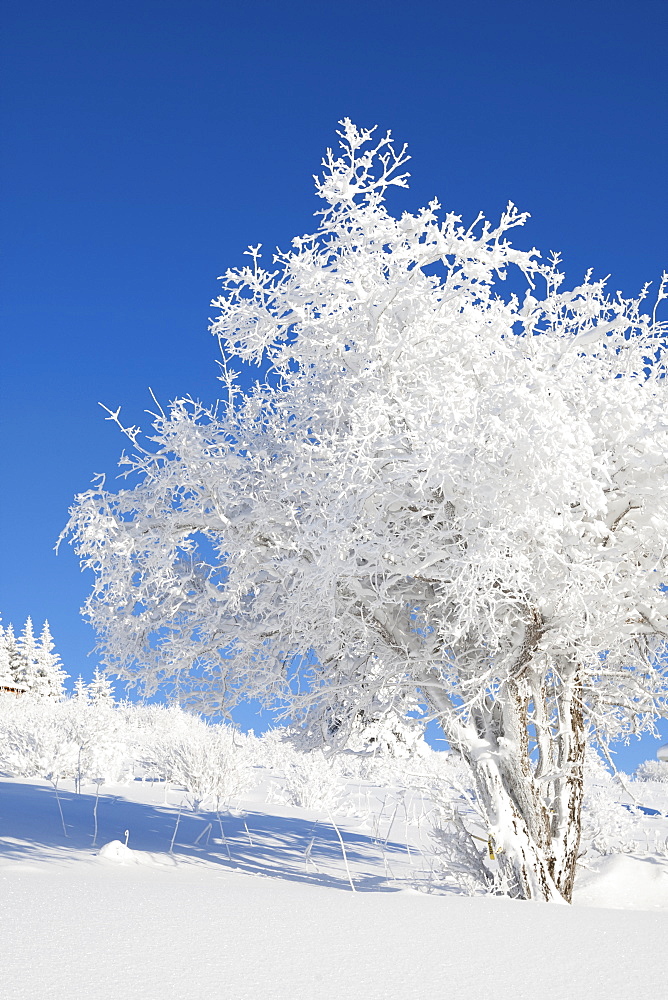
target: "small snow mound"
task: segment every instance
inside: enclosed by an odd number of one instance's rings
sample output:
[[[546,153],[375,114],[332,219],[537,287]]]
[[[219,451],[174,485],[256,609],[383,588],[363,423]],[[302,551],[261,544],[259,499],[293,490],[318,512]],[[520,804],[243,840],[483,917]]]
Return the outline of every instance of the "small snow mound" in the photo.
[[[619,854],[608,856],[598,863],[597,868],[580,875],[574,894],[574,902],[580,905],[620,909],[651,910],[668,910],[668,864],[654,857],[642,858]]]
[[[123,864],[129,863],[133,864],[136,863],[135,853],[119,840],[114,840],[102,846],[98,852],[98,856],[110,861]]]
[[[121,864],[137,864],[152,867],[176,867],[177,863],[173,856],[164,854],[132,850],[117,839],[104,845],[98,852],[98,856],[114,863]]]

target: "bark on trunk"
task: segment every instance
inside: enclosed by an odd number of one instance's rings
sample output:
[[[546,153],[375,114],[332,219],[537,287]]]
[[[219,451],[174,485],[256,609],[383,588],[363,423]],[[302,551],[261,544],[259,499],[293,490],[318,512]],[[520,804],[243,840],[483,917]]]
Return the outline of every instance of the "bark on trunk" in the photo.
[[[555,881],[565,899],[571,903],[574,886],[581,831],[581,817],[584,788],[584,762],[586,745],[584,727],[580,669],[576,663],[569,661],[561,667],[561,684],[557,701],[559,712],[558,729],[556,737],[556,771],[559,776],[554,783],[554,799],[551,837],[553,845]]]
[[[550,856],[532,834],[530,826],[518,805],[516,791],[509,788],[503,773],[504,769],[491,755],[484,752],[466,756],[475,777],[479,802],[488,825],[491,846],[505,880],[509,894],[516,898],[565,902],[552,876]]]
[[[530,668],[506,683],[492,700],[474,712],[470,723],[464,725],[444,692],[439,692],[433,684],[425,684],[425,691],[438,714],[448,742],[469,762],[476,784],[478,801],[487,825],[491,845],[510,894],[520,898],[571,903],[580,839],[585,744],[580,672],[576,661],[560,662],[547,697],[545,672],[533,674]],[[531,760],[530,732],[538,747],[538,761]]]

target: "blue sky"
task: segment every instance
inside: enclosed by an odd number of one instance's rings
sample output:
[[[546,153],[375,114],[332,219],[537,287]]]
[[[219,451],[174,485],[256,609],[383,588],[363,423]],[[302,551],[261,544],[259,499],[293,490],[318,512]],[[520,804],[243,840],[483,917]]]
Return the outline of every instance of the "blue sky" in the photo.
[[[663,0],[568,0],[558,3],[428,0],[415,4],[340,0],[336,3],[119,0],[112,4],[8,0],[2,29],[3,235],[2,477],[0,609],[5,622],[48,619],[69,673],[91,674],[93,635],[77,614],[90,586],[69,549],[56,557],[52,549],[74,494],[87,488],[94,473],[113,472],[123,441],[96,404],[122,405],[125,421],[145,424],[149,385],[162,401],[187,393],[210,402],[217,394],[215,345],[207,331],[210,299],[217,294],[216,276],[241,259],[247,244],[282,245],[313,226],[312,175],[341,117],[391,130],[410,145],[412,182],[402,204],[411,210],[437,194],[445,208],[472,218],[480,208],[494,219],[510,198],[533,217],[516,244],[562,251],[568,277],[575,282],[589,265],[629,295],[668,266],[666,242],[666,35],[668,10]],[[647,756],[640,749],[627,762]]]

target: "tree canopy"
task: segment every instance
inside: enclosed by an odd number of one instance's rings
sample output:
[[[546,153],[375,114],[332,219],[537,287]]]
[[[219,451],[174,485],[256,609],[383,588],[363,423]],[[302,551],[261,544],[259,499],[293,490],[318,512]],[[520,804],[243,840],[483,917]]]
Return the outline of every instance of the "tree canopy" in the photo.
[[[579,833],[582,764],[586,739],[606,741],[645,727],[666,707],[665,639],[668,634],[668,396],[665,377],[665,328],[648,303],[648,286],[635,299],[612,293],[589,272],[576,287],[566,288],[558,257],[514,249],[507,234],[528,218],[510,203],[497,225],[441,213],[436,199],[415,214],[392,215],[386,203],[387,188],[407,186],[406,151],[344,120],[340,155],[328,150],[315,191],[324,204],[316,233],[296,238],[265,270],[256,247],[247,266],[226,271],[212,329],[223,351],[226,398],[213,409],[183,398],[157,414],[147,443],[136,428],[123,428],[134,446],[124,460],[130,485],[115,492],[96,488],[78,498],[68,526],[83,562],[96,576],[87,608],[109,667],[150,690],[165,682],[214,711],[252,695],[317,720],[346,704],[351,718],[375,699],[399,703],[418,693],[475,772],[492,842],[504,853],[518,894],[570,898]],[[235,383],[234,361],[264,365],[262,379],[246,394]],[[666,274],[654,301],[666,298]]]

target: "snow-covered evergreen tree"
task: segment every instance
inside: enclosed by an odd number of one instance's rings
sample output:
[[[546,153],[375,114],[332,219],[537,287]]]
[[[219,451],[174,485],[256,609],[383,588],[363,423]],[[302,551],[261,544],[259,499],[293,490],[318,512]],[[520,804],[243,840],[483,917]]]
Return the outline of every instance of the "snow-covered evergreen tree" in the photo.
[[[0,621],[0,690],[14,687],[14,679],[12,674],[8,640],[6,634],[4,627]]]
[[[39,665],[40,658],[37,640],[34,634],[32,619],[29,615],[23,629],[16,643],[19,656],[16,676],[19,684],[29,695],[40,697],[46,695],[47,691],[43,676],[40,674]]]
[[[29,616],[20,635],[17,639],[11,624],[4,629],[0,625],[0,685],[3,677],[7,677],[7,686],[17,692],[21,692],[32,697],[62,699],[65,694],[65,681],[68,675],[63,668],[59,655],[54,652],[54,645],[48,622],[45,622],[39,638],[35,638],[32,620]]]
[[[92,705],[114,705],[114,692],[113,685],[109,677],[96,666],[93,673],[93,678],[86,688],[88,699]]]
[[[39,638],[37,642],[37,672],[39,680],[36,691],[40,696],[61,699],[65,696],[65,681],[68,675],[63,668],[60,656],[54,652],[54,643],[51,635],[48,621],[45,621]]]
[[[20,648],[19,641],[15,634],[13,626],[11,623],[4,629],[3,644],[8,663],[8,667],[13,689],[16,691],[26,691],[22,678],[24,671],[25,662]]]
[[[77,679],[74,684],[73,695],[74,700],[85,703],[89,701],[88,687],[84,681],[81,674],[79,674]]]

